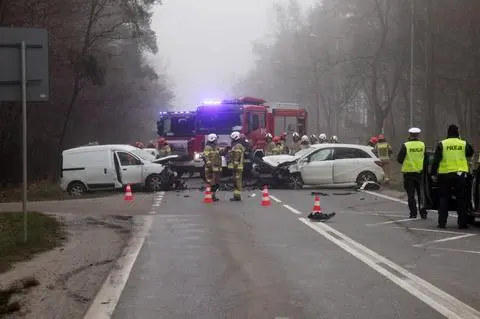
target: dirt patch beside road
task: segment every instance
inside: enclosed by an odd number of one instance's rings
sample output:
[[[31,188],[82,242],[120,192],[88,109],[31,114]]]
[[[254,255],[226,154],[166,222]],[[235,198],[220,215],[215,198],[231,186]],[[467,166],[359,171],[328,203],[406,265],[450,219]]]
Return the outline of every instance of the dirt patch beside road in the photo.
[[[9,318],[33,318],[37,319],[68,318],[73,319],[82,318],[90,302],[94,297],[112,267],[114,262],[120,255],[130,235],[133,223],[133,218],[129,216],[98,216],[82,214],[59,214],[54,214],[63,223],[68,239],[63,246],[41,254],[28,261],[15,264],[11,270],[0,275],[0,288],[6,290],[10,287],[15,287],[9,301],[18,305],[20,310],[7,316]],[[17,282],[30,278],[30,282],[34,279],[38,281],[38,285],[29,285],[25,288],[18,288]]]

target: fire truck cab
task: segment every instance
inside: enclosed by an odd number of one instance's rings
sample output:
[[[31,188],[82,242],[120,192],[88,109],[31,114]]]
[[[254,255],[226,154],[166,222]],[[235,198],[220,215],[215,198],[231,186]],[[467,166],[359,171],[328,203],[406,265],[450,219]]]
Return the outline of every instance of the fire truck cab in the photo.
[[[200,143],[196,138],[196,111],[172,111],[170,112],[160,112],[158,121],[157,122],[157,134],[161,137],[165,138],[170,146],[173,154],[179,156],[177,160],[173,163],[173,168],[180,176],[185,173],[193,174],[194,173],[203,170],[203,162],[198,151],[201,147]]]

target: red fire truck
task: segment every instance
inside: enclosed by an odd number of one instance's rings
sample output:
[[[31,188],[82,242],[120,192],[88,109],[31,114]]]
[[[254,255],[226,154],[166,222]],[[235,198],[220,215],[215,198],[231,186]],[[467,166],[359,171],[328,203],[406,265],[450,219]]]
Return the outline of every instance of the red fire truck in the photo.
[[[297,132],[301,135],[306,134],[307,111],[298,105],[289,103],[273,103],[271,107],[267,105],[265,100],[252,97],[245,97],[236,99],[219,101],[206,101],[199,105],[195,112],[162,112],[157,126],[159,135],[164,137],[168,140],[174,154],[181,156],[181,160],[176,164],[176,168],[179,173],[188,172],[203,172],[203,161],[200,157],[206,142],[207,134],[216,133],[219,138],[218,142],[221,149],[231,145],[230,136],[232,131],[239,131],[244,133],[252,146],[253,150],[263,150],[265,146],[265,136],[267,132],[273,135],[279,135],[284,132],[290,133]],[[180,123],[184,123],[183,127]]]

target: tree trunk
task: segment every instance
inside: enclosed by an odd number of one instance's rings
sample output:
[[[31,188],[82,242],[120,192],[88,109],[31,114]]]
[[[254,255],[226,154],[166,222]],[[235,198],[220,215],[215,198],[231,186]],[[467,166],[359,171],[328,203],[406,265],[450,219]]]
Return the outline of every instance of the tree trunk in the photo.
[[[425,79],[425,97],[426,99],[424,116],[425,138],[427,145],[433,147],[436,139],[435,106],[434,70],[434,45],[432,27],[432,0],[427,0],[427,12],[425,42],[425,68],[426,72]]]

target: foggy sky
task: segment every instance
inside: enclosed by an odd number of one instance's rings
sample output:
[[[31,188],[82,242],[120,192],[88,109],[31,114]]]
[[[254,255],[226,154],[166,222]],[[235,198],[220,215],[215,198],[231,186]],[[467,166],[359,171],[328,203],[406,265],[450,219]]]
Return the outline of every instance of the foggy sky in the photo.
[[[274,15],[272,11],[272,5],[279,1],[271,0],[166,0],[164,5],[156,8],[152,23],[153,30],[157,33],[159,53],[154,59],[154,63],[158,66],[165,64],[169,77],[173,80],[176,99],[172,102],[176,106],[194,106],[204,99],[221,98],[228,98],[227,93],[238,78],[248,71],[253,64],[253,56],[251,52],[251,45],[252,41],[262,38],[273,29],[274,21]],[[316,0],[298,0],[302,5],[309,6]],[[287,0],[280,0],[281,4]]]

